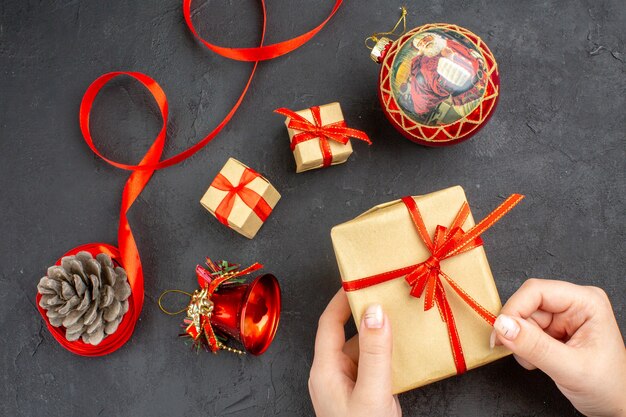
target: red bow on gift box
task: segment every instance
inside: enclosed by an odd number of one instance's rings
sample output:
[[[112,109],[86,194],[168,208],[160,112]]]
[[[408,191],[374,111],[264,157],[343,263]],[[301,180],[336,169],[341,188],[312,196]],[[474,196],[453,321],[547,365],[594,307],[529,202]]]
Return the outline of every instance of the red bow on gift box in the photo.
[[[415,201],[412,197],[404,197],[402,200],[410,214],[413,223],[419,235],[431,254],[428,259],[420,263],[395,270],[343,283],[344,291],[353,291],[362,289],[404,276],[406,281],[411,286],[410,295],[420,299],[424,294],[424,310],[428,311],[436,304],[442,320],[446,323],[456,369],[459,374],[465,372],[467,368],[453,313],[447,298],[443,280],[447,282],[457,295],[491,326],[497,318],[477,302],[453,280],[440,269],[440,261],[470,250],[482,245],[481,234],[488,229],[523,199],[523,195],[513,194],[485,218],[465,233],[461,228],[469,215],[469,206],[465,201],[449,228],[437,225],[433,241],[429,235]]]
[[[323,167],[331,166],[332,160],[332,152],[330,146],[329,139],[344,145],[348,143],[350,137],[365,141],[366,143],[371,144],[369,137],[365,132],[347,127],[345,121],[341,121],[324,125],[322,123],[319,105],[309,108],[312,114],[314,122],[312,123],[302,116],[293,111],[286,108],[278,108],[274,112],[290,118],[287,128],[301,131],[292,137],[291,144],[291,150],[293,151],[297,145],[303,142],[314,139],[319,139],[320,147],[323,157]]]
[[[220,173],[216,176],[211,186],[219,190],[226,191],[227,194],[220,203],[215,211],[216,218],[224,225],[229,226],[228,219],[234,205],[235,200],[235,196],[239,196],[244,203],[253,210],[256,215],[264,222],[271,213],[272,209],[261,195],[247,187],[248,184],[261,175],[257,172],[250,168],[246,167],[243,172],[237,185],[235,186],[223,175]]]

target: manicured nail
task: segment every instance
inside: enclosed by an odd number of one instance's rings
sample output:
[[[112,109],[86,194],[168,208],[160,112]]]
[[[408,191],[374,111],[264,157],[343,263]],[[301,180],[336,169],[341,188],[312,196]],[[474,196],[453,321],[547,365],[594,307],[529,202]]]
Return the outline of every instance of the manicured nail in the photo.
[[[495,329],[491,331],[489,343],[490,349],[491,350],[493,350],[495,346],[496,337],[496,333]]]
[[[378,304],[373,304],[367,308],[363,317],[364,322],[366,327],[372,329],[380,329],[383,325],[383,314],[382,307]]]
[[[501,314],[497,318],[494,324],[494,328],[497,333],[505,338],[509,340],[514,340],[518,336],[520,329],[519,325],[514,319],[509,316]]]

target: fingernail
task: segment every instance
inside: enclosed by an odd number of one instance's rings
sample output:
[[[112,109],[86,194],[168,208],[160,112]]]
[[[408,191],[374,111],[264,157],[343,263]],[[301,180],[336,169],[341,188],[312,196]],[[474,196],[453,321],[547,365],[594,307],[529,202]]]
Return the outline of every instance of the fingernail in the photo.
[[[364,322],[366,327],[372,329],[377,329],[383,327],[383,314],[382,307],[378,304],[373,304],[367,308],[363,317]]]
[[[491,350],[493,350],[495,346],[496,337],[496,333],[495,329],[491,331],[489,343],[490,349]]]
[[[514,340],[518,336],[520,329],[519,325],[514,319],[509,316],[501,314],[497,318],[494,324],[494,328],[496,332],[505,338],[509,340]]]

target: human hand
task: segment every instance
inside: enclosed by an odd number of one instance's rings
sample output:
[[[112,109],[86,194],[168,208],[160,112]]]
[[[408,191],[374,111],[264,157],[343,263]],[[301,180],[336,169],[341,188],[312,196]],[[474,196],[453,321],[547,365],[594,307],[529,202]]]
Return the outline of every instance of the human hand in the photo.
[[[348,416],[353,417],[384,417],[401,416],[401,408],[396,396],[392,396],[391,367],[392,337],[389,320],[378,305],[370,306],[366,311],[360,324],[358,339],[359,348],[358,359],[352,354],[354,345],[351,341],[346,344],[344,326],[351,313],[345,293],[342,288],[333,298],[320,318],[315,344],[315,353],[308,384],[312,402],[317,416],[322,417]]]
[[[505,304],[495,323],[491,341],[503,345],[512,351],[520,365],[529,370],[539,368],[552,378],[559,389],[580,412],[588,416],[626,416],[626,349],[608,298],[604,291],[596,287],[580,286],[560,281],[529,279],[520,288]]]

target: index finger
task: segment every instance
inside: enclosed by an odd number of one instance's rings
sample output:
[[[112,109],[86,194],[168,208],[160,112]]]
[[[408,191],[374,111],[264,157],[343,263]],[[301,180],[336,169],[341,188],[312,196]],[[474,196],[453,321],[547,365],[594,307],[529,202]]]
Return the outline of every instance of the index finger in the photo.
[[[344,328],[345,324],[352,314],[344,290],[340,289],[332,299],[320,317],[318,327],[315,344],[315,356],[327,357],[342,354],[343,345],[345,344],[345,335]]]
[[[503,307],[501,313],[526,319],[539,310],[555,314],[562,313],[577,305],[582,306],[586,305],[583,301],[589,297],[589,288],[563,281],[536,279],[529,279],[513,294]]]

